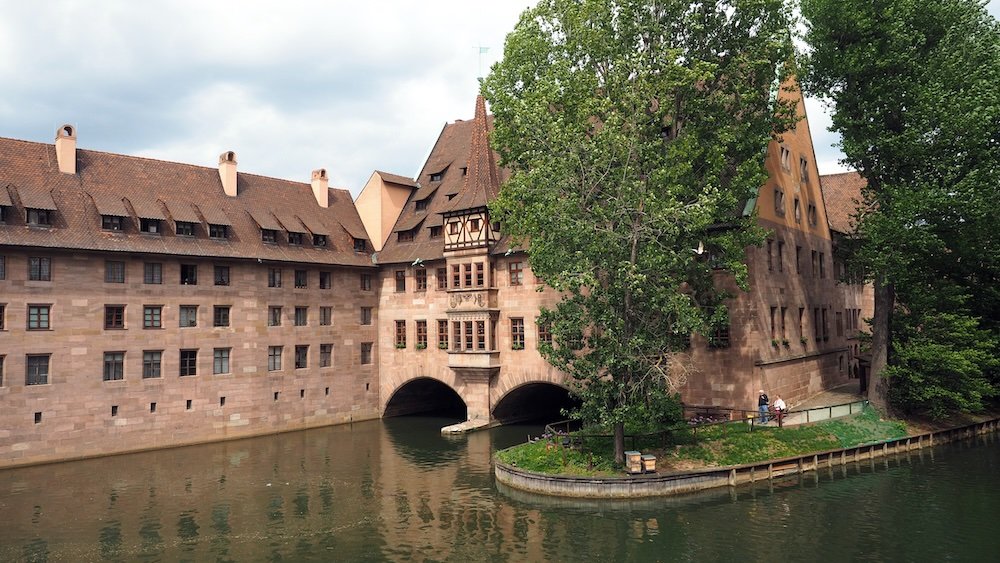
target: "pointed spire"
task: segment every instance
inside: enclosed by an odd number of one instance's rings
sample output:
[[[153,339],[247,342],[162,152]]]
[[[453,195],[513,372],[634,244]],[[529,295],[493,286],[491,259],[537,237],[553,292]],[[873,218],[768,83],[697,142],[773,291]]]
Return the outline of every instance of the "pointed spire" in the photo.
[[[484,98],[480,94],[476,100],[476,104],[467,170],[462,189],[445,211],[456,211],[484,207],[498,195],[500,186],[498,171],[493,152],[489,144],[489,130]]]

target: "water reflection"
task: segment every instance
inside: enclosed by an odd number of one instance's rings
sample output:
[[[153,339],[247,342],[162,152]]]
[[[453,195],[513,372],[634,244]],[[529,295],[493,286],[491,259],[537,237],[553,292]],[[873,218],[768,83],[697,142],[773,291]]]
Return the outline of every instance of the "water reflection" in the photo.
[[[765,560],[777,552],[808,560],[991,560],[1000,550],[1000,528],[993,514],[1000,499],[994,480],[1000,465],[1000,441],[992,436],[961,444],[733,489],[720,489],[681,497],[611,501],[560,499],[504,489],[493,484],[490,452],[541,432],[537,427],[509,427],[458,438],[442,437],[437,430],[449,420],[406,418],[356,424],[240,441],[0,472],[0,561],[203,561],[303,561],[488,560],[679,561]]]

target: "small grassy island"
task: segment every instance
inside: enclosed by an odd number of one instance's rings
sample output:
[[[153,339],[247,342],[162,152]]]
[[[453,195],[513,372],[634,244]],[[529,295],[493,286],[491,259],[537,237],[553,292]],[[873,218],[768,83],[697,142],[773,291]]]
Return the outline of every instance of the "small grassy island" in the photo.
[[[869,407],[857,415],[801,426],[789,426],[784,428],[736,423],[701,426],[675,427],[629,438],[632,449],[656,456],[658,472],[682,471],[713,467],[745,464],[853,446],[907,436],[907,428],[903,422],[881,419],[877,410]],[[621,475],[622,469],[613,462],[612,442],[601,429],[585,429],[568,435],[548,436],[503,450],[495,454],[499,461],[529,471],[553,475],[590,476],[595,477]]]

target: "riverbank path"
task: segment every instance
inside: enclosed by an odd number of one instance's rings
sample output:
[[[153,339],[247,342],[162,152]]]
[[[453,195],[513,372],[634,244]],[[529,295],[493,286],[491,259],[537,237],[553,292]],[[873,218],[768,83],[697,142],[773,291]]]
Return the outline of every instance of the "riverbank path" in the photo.
[[[783,425],[798,425],[806,423],[806,412],[795,412],[845,404],[867,399],[860,391],[860,379],[853,379],[847,383],[817,394],[799,403],[789,406],[790,413],[783,420]],[[776,421],[772,420],[767,425],[777,425]]]

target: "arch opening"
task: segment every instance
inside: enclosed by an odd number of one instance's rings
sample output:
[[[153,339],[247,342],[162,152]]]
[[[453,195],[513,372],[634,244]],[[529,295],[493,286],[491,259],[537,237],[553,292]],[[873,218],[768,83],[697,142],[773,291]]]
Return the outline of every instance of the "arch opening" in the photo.
[[[530,383],[512,390],[499,401],[493,410],[493,418],[504,424],[523,422],[552,422],[565,419],[564,410],[570,410],[579,406],[579,400],[572,396],[566,388],[555,384],[547,383]]]
[[[465,419],[467,411],[466,405],[457,392],[447,385],[437,380],[425,377],[412,380],[404,384],[396,390],[387,402],[383,414],[383,418],[395,417],[409,415],[429,415]]]

